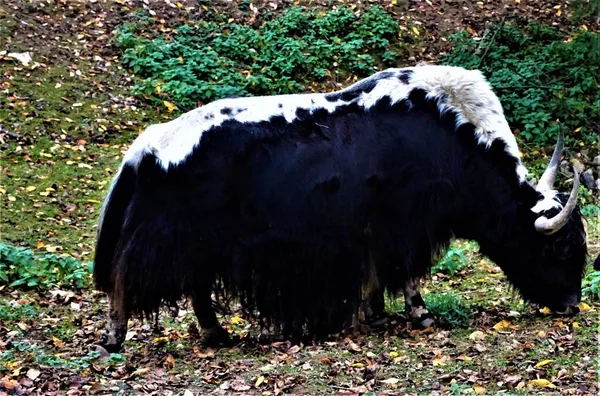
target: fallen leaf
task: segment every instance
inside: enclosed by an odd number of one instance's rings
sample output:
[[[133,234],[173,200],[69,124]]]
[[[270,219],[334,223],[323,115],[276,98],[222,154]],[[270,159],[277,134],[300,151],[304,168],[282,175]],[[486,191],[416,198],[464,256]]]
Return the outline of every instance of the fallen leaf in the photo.
[[[175,364],[175,360],[173,356],[170,353],[166,358],[164,364],[165,367],[169,369],[173,368]]]
[[[546,379],[537,379],[529,381],[530,385],[532,385],[536,387],[547,388],[555,388],[556,386]]]
[[[300,351],[301,347],[302,346],[296,345],[295,345],[288,349],[287,354],[292,355]]]
[[[265,382],[265,377],[263,376],[259,376],[256,381],[254,386],[258,388],[261,384]]]
[[[470,357],[465,355],[461,355],[456,358],[457,360],[466,361],[470,361],[473,359]]]
[[[484,387],[475,385],[473,388],[476,394],[482,394],[486,392],[486,389]]]
[[[40,371],[32,368],[27,371],[27,377],[33,380],[37,379],[41,373]]]
[[[510,322],[506,320],[502,320],[493,326],[494,329],[498,331],[508,327],[512,324]]]
[[[65,342],[55,337],[52,338],[53,343],[57,348],[61,348],[64,347]]]
[[[592,308],[589,305],[584,302],[581,302],[579,306],[581,312],[589,311]]]
[[[547,360],[543,360],[539,362],[535,365],[535,369],[536,368],[542,367],[553,362],[552,358]]]
[[[28,192],[34,191],[37,188],[34,186],[28,186],[24,189]]]
[[[484,339],[485,339],[485,333],[481,331],[475,331],[469,335],[469,339],[473,340],[474,341],[480,341]]]
[[[244,319],[238,316],[236,316],[232,318],[231,321],[232,324],[239,324],[244,322]]]
[[[542,314],[549,315],[551,312],[551,310],[547,307],[543,307],[540,311]]]
[[[414,26],[413,25],[412,30],[415,34],[415,35],[419,36],[420,34],[419,30]]]
[[[168,101],[163,101],[164,106],[166,107],[169,112],[172,112],[174,110],[175,106],[174,104]]]
[[[385,380],[381,380],[380,382],[390,385],[394,385],[398,383],[400,380],[397,378],[392,377]]]

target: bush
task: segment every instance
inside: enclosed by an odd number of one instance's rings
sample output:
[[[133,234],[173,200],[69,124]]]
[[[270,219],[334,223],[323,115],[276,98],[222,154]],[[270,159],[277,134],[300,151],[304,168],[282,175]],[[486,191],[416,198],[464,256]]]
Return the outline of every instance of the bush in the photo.
[[[53,254],[36,254],[27,248],[17,247],[4,243],[0,243],[0,283],[8,283],[10,287],[23,287],[44,290],[57,287],[83,288],[89,285],[90,277],[90,272],[88,268],[74,258],[67,256],[60,256]]]
[[[137,37],[134,25],[125,26],[117,31],[116,42],[124,52],[122,63],[143,79],[134,88],[134,93],[155,98],[162,93],[182,107],[194,107],[198,104],[226,97],[294,93],[306,90],[311,83],[371,75],[377,66],[386,67],[395,65],[396,53],[392,45],[398,38],[398,25],[381,6],[374,6],[358,18],[347,7],[325,13],[294,6],[286,10],[281,17],[268,20],[257,31],[251,27],[234,23],[222,24],[204,21],[192,26],[182,25],[171,38],[160,37],[150,40]]]
[[[468,260],[466,256],[462,250],[457,248],[450,248],[442,259],[431,268],[432,273],[442,272],[451,275],[468,264]]]
[[[468,307],[465,305],[460,297],[454,294],[440,294],[432,293],[423,296],[424,301],[427,308],[430,313],[445,320],[448,323],[454,326],[465,326],[470,323],[471,313]]]
[[[592,146],[599,143],[598,131],[600,115],[600,92],[598,84],[600,65],[598,34],[582,30],[568,37],[556,29],[532,23],[522,28],[507,23],[492,26],[481,41],[475,41],[465,30],[450,37],[456,47],[442,59],[444,63],[474,69],[480,69],[487,77],[500,98],[511,126],[524,141],[544,145],[553,145],[560,129],[565,132],[567,144],[572,145],[583,143]]]

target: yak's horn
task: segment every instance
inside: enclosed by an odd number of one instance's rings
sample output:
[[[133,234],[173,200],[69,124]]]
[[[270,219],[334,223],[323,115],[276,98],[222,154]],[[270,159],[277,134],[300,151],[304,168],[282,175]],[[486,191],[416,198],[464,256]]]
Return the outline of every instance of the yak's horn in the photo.
[[[552,190],[558,169],[558,168],[564,145],[564,140],[563,133],[560,131],[558,141],[556,145],[550,162],[540,179],[535,190],[539,191]]]
[[[568,221],[573,210],[575,209],[577,202],[579,183],[579,176],[577,170],[573,168],[574,177],[573,178],[573,186],[567,202],[560,212],[555,216],[549,219],[544,216],[539,217],[535,222],[535,229],[539,232],[550,235],[560,230]]]

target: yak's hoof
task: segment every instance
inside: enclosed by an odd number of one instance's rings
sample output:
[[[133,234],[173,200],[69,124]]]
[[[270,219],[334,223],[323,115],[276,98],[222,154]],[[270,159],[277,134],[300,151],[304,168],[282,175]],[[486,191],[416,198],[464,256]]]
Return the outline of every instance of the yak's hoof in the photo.
[[[418,328],[425,329],[430,327],[434,327],[435,323],[434,319],[431,314],[427,313],[420,316],[421,317],[411,318],[411,320],[414,326]]]
[[[115,335],[105,330],[101,335],[98,344],[105,349],[108,353],[116,353],[120,351],[122,347],[122,342],[119,342],[115,336]]]
[[[220,326],[214,326],[216,327],[203,331],[203,344],[210,346],[231,346],[233,343],[231,338],[228,332]]]

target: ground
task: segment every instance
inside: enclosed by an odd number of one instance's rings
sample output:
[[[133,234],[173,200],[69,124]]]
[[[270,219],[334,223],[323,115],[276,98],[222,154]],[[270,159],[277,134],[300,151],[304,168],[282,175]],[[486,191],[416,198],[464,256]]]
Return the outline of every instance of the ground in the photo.
[[[511,291],[499,268],[478,254],[474,244],[462,242],[457,245],[467,255],[470,264],[450,276],[438,272],[427,281],[424,293],[443,297],[439,309],[457,320],[422,331],[414,329],[400,316],[394,317],[381,329],[365,334],[349,335],[313,345],[293,345],[286,341],[259,345],[253,336],[254,326],[234,313],[220,319],[239,340],[232,349],[207,349],[200,342],[191,307],[183,305],[177,314],[162,313],[157,327],[150,321],[132,320],[123,353],[110,355],[94,345],[105,322],[107,307],[105,296],[90,289],[41,291],[17,289],[0,284],[0,394],[168,393],[173,394],[365,394],[463,394],[529,393],[598,394],[600,302],[584,299],[583,312],[572,318],[557,318],[523,302]],[[132,75],[120,66],[119,55],[111,40],[114,28],[137,17],[134,10],[144,7],[168,29],[183,21],[199,19],[211,12],[227,12],[241,22],[258,23],[256,14],[238,11],[238,2],[166,1],[162,2],[106,1],[84,2],[7,0],[0,5],[0,51],[31,52],[34,61],[26,67],[11,58],[0,56],[0,142],[3,151],[0,172],[2,240],[41,252],[69,255],[86,262],[91,260],[98,213],[108,185],[130,141],[149,124],[173,118],[169,110],[131,96]],[[423,60],[434,61],[448,49],[447,34],[467,27],[474,35],[482,35],[487,21],[522,15],[569,29],[565,21],[568,2],[558,1],[529,2],[514,0],[472,2],[459,0],[394,2],[379,1],[395,14],[399,22],[417,24],[424,37],[409,53],[405,63]],[[600,251],[598,223],[593,219],[588,223],[590,255],[595,257]],[[320,7],[332,6],[330,1],[294,1]],[[293,2],[274,2],[260,6],[283,9]],[[402,302],[389,301],[388,311],[401,312]],[[454,305],[443,308],[444,300]]]

